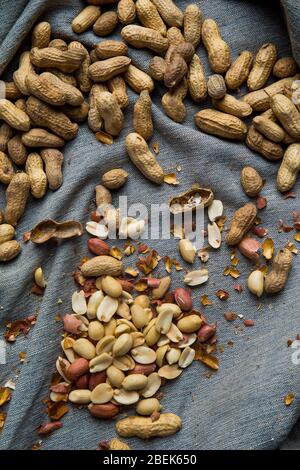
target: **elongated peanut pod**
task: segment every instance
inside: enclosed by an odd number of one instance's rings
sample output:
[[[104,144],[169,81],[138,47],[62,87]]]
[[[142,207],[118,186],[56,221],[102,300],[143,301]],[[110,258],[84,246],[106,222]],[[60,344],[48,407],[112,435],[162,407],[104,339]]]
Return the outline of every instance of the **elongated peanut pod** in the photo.
[[[259,132],[255,129],[254,125],[251,125],[248,131],[246,140],[246,144],[250,149],[255,151],[259,153],[269,160],[273,161],[281,159],[283,155],[283,149],[280,144],[271,141],[267,139]]]
[[[231,58],[230,50],[228,45],[222,38],[217,23],[212,19],[207,19],[203,21],[202,30],[202,40],[205,47],[207,51],[210,65],[212,69],[215,73],[222,74],[226,72],[230,68]]]
[[[247,79],[249,75],[252,66],[253,60],[253,54],[247,50],[240,53],[238,57],[232,64],[226,73],[225,80],[227,87],[231,90],[235,90],[242,86],[242,85]]]
[[[141,172],[146,178],[155,183],[160,184],[162,183],[164,178],[164,174],[163,170],[160,166],[156,160],[154,156],[150,151],[146,142],[143,137],[136,133],[130,133],[126,138],[125,143],[126,149],[129,156],[131,160],[134,164]]]
[[[251,228],[254,223],[257,213],[257,209],[255,205],[251,203],[247,203],[247,204],[238,209],[234,214],[231,223],[229,231],[227,234],[226,239],[227,244],[231,246],[239,243],[247,232]]]
[[[296,181],[298,174],[300,170],[300,144],[295,143],[288,147],[285,153],[277,175],[277,186],[280,192],[284,193],[292,189]]]
[[[104,127],[106,132],[114,136],[118,136],[121,131],[123,127],[124,121],[124,116],[116,98],[109,92],[102,92],[97,100],[97,105],[100,115],[104,122]]]
[[[183,13],[175,4],[172,0],[152,0],[152,2],[156,7],[164,21],[170,26],[172,26],[181,27],[183,23]]]
[[[22,93],[24,95],[29,95],[30,93],[27,87],[26,80],[28,74],[36,73],[30,59],[30,53],[31,52],[27,51],[23,53],[22,53],[20,57],[19,63],[19,67],[13,74],[13,79],[17,87]]]
[[[265,279],[265,289],[266,293],[270,294],[274,294],[280,292],[284,287],[287,281],[288,277],[292,264],[292,253],[286,248],[279,251],[275,257],[273,262],[272,269],[267,275]]]
[[[189,65],[188,78],[188,87],[190,95],[193,100],[197,102],[204,100],[207,96],[207,83],[204,68],[201,61],[200,57],[195,53]]]
[[[195,114],[194,116],[197,127],[204,132],[210,134],[218,136],[224,138],[236,140],[243,140],[246,136],[247,130],[247,126],[238,118],[232,115],[215,110],[211,109],[205,109]]]
[[[14,175],[9,184],[6,191],[6,206],[4,212],[4,218],[5,222],[13,226],[17,225],[17,223],[23,214],[25,209],[30,189],[30,180],[27,174],[23,172]]]
[[[152,102],[148,90],[143,90],[140,95],[139,99],[137,101],[134,106],[133,124],[134,130],[135,128],[136,133],[140,134],[146,141],[150,139],[153,133],[153,129],[152,114],[151,110],[152,106]]]
[[[55,190],[59,188],[62,184],[63,180],[62,169],[63,159],[64,159],[63,155],[60,151],[55,149],[50,148],[48,149],[43,149],[41,152],[41,156],[44,162],[45,166],[45,170],[50,190]]]
[[[30,121],[29,117],[25,112],[17,108],[11,101],[4,99],[0,99],[0,118],[13,128],[22,131],[28,131],[30,128]]]
[[[288,134],[292,137],[299,140],[300,138],[300,114],[295,106],[291,100],[282,94],[277,94],[271,98],[271,107],[274,113]]]
[[[250,91],[258,90],[264,86],[268,79],[271,73],[277,58],[277,53],[275,45],[268,43],[262,46],[259,50],[255,58],[254,64],[252,69],[248,77],[247,84]]]
[[[167,29],[156,7],[151,0],[137,0],[136,5],[136,10],[138,18],[142,25],[147,28],[150,28],[157,31],[165,37],[167,33]]]
[[[4,184],[9,184],[14,174],[15,174],[12,162],[11,161],[7,155],[1,151],[0,152],[0,182]]]
[[[79,34],[85,31],[93,25],[99,17],[101,13],[101,11],[99,7],[91,5],[85,8],[73,19],[72,24],[72,28],[75,33]]]
[[[32,42],[32,47],[43,48],[48,47],[50,42],[51,34],[51,25],[47,22],[40,22],[34,27],[31,40]]]
[[[32,153],[28,155],[26,163],[25,170],[28,175],[30,180],[31,190],[32,195],[36,198],[41,198],[45,195],[47,188],[47,178],[45,173],[43,169],[43,161],[38,153]]]
[[[187,5],[184,15],[184,37],[186,41],[192,43],[195,48],[199,45],[201,38],[201,33],[203,18],[202,12],[199,7],[195,4]]]

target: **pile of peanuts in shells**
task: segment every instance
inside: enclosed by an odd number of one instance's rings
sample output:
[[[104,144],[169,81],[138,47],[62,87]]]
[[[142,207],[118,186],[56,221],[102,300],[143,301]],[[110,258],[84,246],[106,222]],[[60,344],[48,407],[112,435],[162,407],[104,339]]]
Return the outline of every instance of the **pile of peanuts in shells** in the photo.
[[[210,99],[211,106],[196,113],[194,119],[199,131],[226,139],[244,141],[250,149],[271,161],[281,160],[277,175],[277,189],[287,195],[295,184],[300,165],[300,104],[295,104],[300,96],[298,66],[293,57],[278,57],[276,46],[271,43],[263,44],[256,54],[246,50],[232,59],[229,45],[223,39],[215,19],[205,19],[199,7],[189,2],[183,13],[172,0],[86,0],[87,5],[72,22],[72,30],[79,35],[90,28],[103,39],[90,51],[79,41],[66,42],[51,37],[51,25],[45,21],[36,25],[32,33],[32,49],[22,53],[18,69],[13,74],[13,81],[6,83],[6,99],[0,99],[0,182],[6,186],[6,206],[0,213],[0,262],[10,261],[20,253],[21,244],[14,239],[16,226],[23,214],[29,197],[43,198],[48,188],[53,192],[63,184],[63,145],[76,137],[79,124],[86,121],[98,142],[111,146],[123,128],[125,110],[128,105],[127,86],[139,95],[133,110],[133,131],[125,137],[125,149],[131,161],[145,178],[156,184],[168,183],[163,169],[147,143],[153,135],[152,105],[151,96],[157,80],[168,88],[161,101],[164,113],[178,124],[186,119],[185,99],[187,95],[198,104]],[[205,344],[209,347],[215,339],[216,328],[193,308],[189,289],[180,287],[170,294],[171,276],[147,281],[150,294],[133,295],[122,277],[122,261],[113,256],[107,243],[108,231],[96,212],[85,228],[94,238],[89,239],[88,248],[96,256],[80,265],[81,285],[93,278],[93,291],[88,297],[84,290],[72,294],[73,313],[64,317],[65,334],[62,342],[63,356],[59,357],[56,367],[63,381],[52,385],[50,399],[56,403],[67,395],[69,402],[88,406],[89,411],[95,418],[114,419],[124,406],[135,406],[137,415],[117,421],[116,428],[120,436],[146,438],[173,434],[181,428],[181,419],[171,413],[160,413],[159,390],[164,381],[176,379],[195,359],[195,345]],[[261,244],[247,233],[251,230],[259,237],[265,237],[264,228],[256,226],[258,210],[265,199],[259,196],[264,184],[262,176],[253,167],[244,167],[240,176],[241,187],[249,198],[257,198],[255,203],[249,202],[234,213],[226,235],[226,243],[254,262],[258,261]],[[292,250],[290,246],[278,249],[271,270],[255,269],[248,276],[248,289],[256,296],[280,292],[286,284],[292,263]],[[175,197],[176,202],[189,203],[192,208],[201,203],[208,208],[209,223],[207,229],[208,245],[217,250],[222,243],[223,203],[215,198],[212,189],[196,186]],[[43,243],[51,238],[69,238],[84,233],[81,224],[75,221],[57,222],[47,219],[36,226],[27,237],[34,243]],[[120,168],[113,168],[102,176],[101,184],[96,187],[96,206],[112,203],[111,191],[122,187],[128,179],[128,173]],[[120,233],[134,239],[143,233],[143,221],[131,219],[120,222],[118,209],[103,213],[108,222],[114,217]],[[179,252],[184,261],[192,265],[197,255],[205,262],[206,253],[199,255],[188,237],[183,236],[179,243]],[[147,71],[139,69],[129,57],[128,46],[153,52]],[[198,269],[185,274],[184,283],[191,288],[205,283],[209,276],[208,269]],[[196,51],[199,46],[206,50],[212,74],[207,78],[200,58]],[[46,282],[41,268],[36,268],[35,284],[44,290]],[[105,39],[120,23],[123,27],[120,40]],[[59,423],[46,423],[39,433],[45,435],[59,427]],[[240,99],[234,96],[244,84],[249,91]],[[249,126],[244,122],[252,113],[256,114]],[[295,230],[300,228],[299,216],[295,215]]]

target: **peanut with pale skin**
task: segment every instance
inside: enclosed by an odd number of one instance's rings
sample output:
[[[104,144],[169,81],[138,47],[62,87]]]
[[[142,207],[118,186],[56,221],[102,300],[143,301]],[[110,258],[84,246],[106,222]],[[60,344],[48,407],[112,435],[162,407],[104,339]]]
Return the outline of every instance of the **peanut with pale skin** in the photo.
[[[4,184],[9,184],[11,180],[15,173],[14,170],[13,165],[11,161],[7,155],[1,151],[0,152],[0,182]]]
[[[21,165],[25,164],[27,157],[28,153],[26,148],[22,141],[21,135],[18,133],[8,141],[8,153],[11,160],[17,165]]]
[[[13,226],[16,226],[18,221],[23,215],[29,194],[30,188],[30,180],[27,174],[23,172],[15,174],[11,180],[7,188],[6,193],[6,206],[4,212],[4,218],[5,222]]]
[[[0,127],[0,151],[5,152],[7,151],[7,147],[9,140],[13,137],[14,131],[7,123],[2,123]]]
[[[227,234],[226,239],[227,245],[231,246],[236,245],[239,243],[250,229],[254,223],[255,219],[257,215],[257,209],[255,205],[251,203],[247,203],[247,204],[238,209],[234,214],[230,226],[229,231]]]
[[[168,26],[181,27],[183,23],[183,13],[175,4],[172,0],[152,0],[152,2],[156,7],[160,15],[164,21]]]
[[[120,420],[116,423],[116,429],[119,435],[123,437],[138,437],[142,439],[148,439],[154,437],[164,437],[169,436],[174,434],[180,430],[182,425],[181,419],[177,415],[170,413],[164,413],[166,414],[161,414],[158,420],[154,421],[149,417],[131,416],[124,419]]]
[[[117,9],[117,13],[119,21],[121,24],[126,25],[133,23],[135,19],[136,15],[136,6],[134,1],[132,0],[120,0],[118,3]]]
[[[281,159],[283,156],[283,149],[280,144],[271,141],[267,139],[255,129],[254,125],[251,125],[248,130],[246,141],[246,145],[252,150],[256,151],[269,160],[273,161]]]
[[[15,230],[13,226],[9,224],[0,224],[0,245],[4,243],[13,239],[15,235]]]
[[[247,103],[240,100],[229,94],[225,94],[223,98],[218,100],[214,99],[212,101],[213,106],[217,109],[223,112],[230,114],[239,118],[243,118],[249,116],[252,112],[251,106]]]
[[[49,46],[51,35],[51,25],[47,22],[40,22],[35,26],[33,30],[31,39],[32,45],[32,47],[36,47],[41,49]]]
[[[48,47],[43,49],[33,48],[30,53],[30,59],[32,63],[37,67],[44,68],[56,68],[62,72],[67,73],[72,73],[80,67],[81,63],[84,58],[84,52],[80,49],[70,49],[63,51],[53,47]]]
[[[126,136],[125,144],[126,150],[131,160],[134,164],[141,172],[146,178],[153,182],[157,184],[163,183],[164,175],[163,169],[160,166],[156,160],[155,156],[151,153],[146,142],[143,137],[136,133],[131,133]]]
[[[79,34],[85,31],[91,27],[101,15],[101,11],[99,7],[91,5],[86,7],[76,16],[72,22],[72,28],[75,33]]]
[[[63,139],[55,135],[50,133],[44,129],[35,128],[22,135],[22,143],[27,147],[46,147],[55,148],[64,146],[65,143]]]
[[[129,99],[127,94],[126,85],[126,84],[122,76],[116,76],[109,80],[107,84],[109,90],[117,100],[118,103],[121,109],[125,109],[128,105],[129,103]]]
[[[228,45],[222,38],[217,23],[212,19],[207,19],[203,21],[202,30],[202,40],[205,47],[207,51],[210,65],[213,71],[218,74],[222,74],[226,72],[229,68],[231,63],[231,58],[230,49]]]
[[[188,85],[189,93],[191,97],[194,101],[199,102],[205,100],[207,96],[207,84],[203,65],[199,56],[195,54],[194,55],[189,65],[188,76]]]
[[[45,173],[43,169],[43,161],[38,153],[32,153],[28,155],[25,167],[26,172],[29,176],[31,188],[31,194],[37,199],[41,198],[45,195],[47,188],[47,178]]]
[[[28,95],[30,94],[27,87],[26,83],[26,79],[27,75],[31,73],[35,73],[34,68],[31,62],[30,57],[30,52],[26,51],[26,52],[22,53],[19,60],[19,67],[13,74],[13,79],[17,87],[21,92],[24,95]]]
[[[32,96],[27,100],[27,110],[28,114],[34,123],[38,126],[45,127],[49,129],[60,137],[61,137],[65,140],[70,140],[76,137],[78,130],[78,126],[76,123],[72,123],[66,115],[60,111],[50,107],[49,105],[36,98]]]
[[[147,28],[150,28],[157,31],[165,37],[167,33],[167,29],[156,7],[151,0],[137,0],[136,5],[136,10],[138,18],[142,25]]]
[[[135,66],[134,67],[131,63],[124,75],[124,78],[126,82],[134,92],[139,93],[143,90],[147,89],[149,93],[153,91],[154,87],[154,83],[151,77],[147,74]]]
[[[195,114],[194,118],[197,126],[200,130],[206,133],[229,139],[238,140],[242,140],[246,137],[247,131],[247,126],[238,118],[229,114],[225,113],[212,109],[205,109]]]
[[[51,190],[55,190],[59,188],[62,184],[63,180],[62,169],[63,160],[64,158],[62,153],[58,150],[49,148],[50,149],[43,149],[41,152],[41,157],[44,162],[45,166],[45,171],[47,178],[49,187]]]
[[[5,99],[0,99],[0,118],[13,128],[22,131],[28,131],[30,128],[30,120],[28,115],[23,111],[19,109],[10,101]]]
[[[105,173],[102,177],[102,183],[104,187],[110,190],[117,189],[121,187],[126,183],[128,178],[128,174],[125,170],[121,169],[114,169]]]
[[[152,102],[148,90],[143,90],[140,94],[139,98],[136,102],[134,106],[133,119],[133,125],[135,132],[139,134],[147,141],[152,137],[153,132],[152,111],[151,112],[152,106]]]
[[[115,277],[121,275],[122,271],[122,262],[110,256],[103,255],[101,256],[97,256],[84,263],[81,267],[81,271],[84,277],[96,277],[104,275],[109,275]]]
[[[94,24],[93,26],[93,30],[96,35],[102,37],[111,34],[116,27],[118,23],[118,17],[115,11],[108,11],[104,13],[100,15],[100,16]]]
[[[217,100],[221,99],[225,96],[226,92],[226,86],[225,81],[222,75],[217,74],[213,74],[215,75],[211,75],[208,79],[207,86],[208,93],[210,97]]]
[[[283,57],[277,60],[275,64],[274,65],[273,70],[272,72],[275,77],[282,79],[296,74],[298,67],[297,63],[293,57],[290,57],[286,56],[288,57]]]
[[[123,128],[124,121],[124,117],[121,109],[116,98],[112,93],[108,92],[102,92],[97,103],[98,111],[104,122],[105,131],[109,134],[113,136],[118,136]]]
[[[14,240],[10,240],[5,242],[0,245],[0,262],[5,262],[9,261],[13,259],[19,254],[21,250],[21,246],[18,242]]]
[[[121,32],[122,37],[126,43],[136,48],[145,48],[160,54],[164,54],[168,48],[169,44],[168,39],[164,37],[158,32],[150,28],[146,28],[142,26],[136,25],[128,25],[123,28]]]
[[[128,49],[126,44],[121,41],[113,40],[106,40],[96,45],[95,50],[95,52],[98,58],[102,60],[118,56],[124,56],[128,55]]]
[[[199,7],[195,3],[187,6],[184,13],[183,26],[183,31],[184,37],[186,41],[192,43],[195,48],[199,45],[201,38],[201,31],[203,19],[203,14]]]
[[[165,94],[163,95],[162,100],[162,105],[164,110],[168,117],[170,117],[173,121],[181,123],[185,120],[186,116],[186,109],[185,105],[183,101],[187,95],[188,87],[187,80],[183,79],[176,87],[170,90]]]
[[[263,88],[269,77],[271,73],[277,58],[277,51],[275,45],[271,43],[265,43],[259,50],[255,58],[253,67],[249,74],[247,81],[247,85],[250,91],[254,91]]]
[[[284,156],[277,174],[277,187],[280,192],[284,193],[291,190],[295,183],[300,169],[300,144],[296,143],[289,146],[285,152]]]
[[[253,62],[253,54],[247,50],[240,53],[238,57],[232,64],[226,73],[225,77],[225,81],[227,86],[230,90],[235,90],[239,89],[248,78]]]
[[[271,106],[272,110],[283,127],[290,136],[296,139],[300,140],[300,114],[295,106],[291,100],[282,94],[277,94],[271,98]]]
[[[132,60],[126,56],[118,56],[120,57],[115,57],[96,62],[92,64],[89,68],[89,75],[91,79],[95,82],[104,82],[122,73],[126,72]]]
[[[285,132],[278,124],[274,122],[270,119],[265,118],[261,116],[257,116],[253,119],[253,123],[256,129],[264,136],[268,139],[274,142],[278,143],[282,142],[285,137],[286,133]]]
[[[245,193],[250,197],[257,197],[263,187],[264,183],[263,180],[258,172],[254,168],[247,166],[242,169],[241,176],[240,181],[241,179],[241,184]]]
[[[269,294],[274,294],[280,292],[284,287],[287,281],[290,270],[292,266],[292,253],[286,248],[279,250],[273,261],[272,268],[265,278],[265,292]]]
[[[166,68],[166,64],[165,60],[161,57],[157,56],[155,56],[150,60],[149,65],[149,70],[150,76],[154,79],[158,81],[163,81]]]

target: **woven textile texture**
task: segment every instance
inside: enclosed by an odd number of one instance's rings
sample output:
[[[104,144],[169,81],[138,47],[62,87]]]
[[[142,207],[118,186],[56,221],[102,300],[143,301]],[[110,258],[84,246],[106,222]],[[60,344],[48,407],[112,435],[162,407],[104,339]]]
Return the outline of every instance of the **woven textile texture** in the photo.
[[[194,303],[198,309],[200,295],[206,293],[215,303],[204,311],[210,322],[218,321],[218,345],[224,345],[224,352],[219,354],[220,369],[209,378],[205,367],[198,362],[189,367],[180,378],[164,387],[163,409],[181,415],[184,429],[175,436],[145,442],[135,439],[128,440],[134,449],[271,449],[281,445],[298,419],[300,392],[299,367],[292,363],[292,351],[286,343],[300,332],[298,299],[300,287],[300,272],[297,256],[286,289],[276,297],[265,296],[258,301],[245,290],[241,295],[233,290],[234,280],[223,276],[223,270],[230,262],[230,251],[224,245],[219,251],[212,253],[208,265],[210,280],[205,286],[195,290]],[[274,187],[278,164],[267,161],[241,143],[226,141],[199,132],[194,125],[193,113],[209,104],[197,105],[186,98],[187,118],[183,124],[176,124],[165,116],[160,103],[164,88],[157,84],[153,97],[154,135],[151,142],[159,142],[160,152],[158,158],[166,172],[174,172],[178,163],[183,169],[178,175],[180,188],[165,185],[158,187],[151,184],[131,165],[124,148],[124,138],[132,129],[132,108],[137,96],[129,90],[130,104],[125,113],[125,127],[112,147],[98,143],[86,124],[81,126],[77,138],[65,146],[64,183],[57,192],[49,191],[43,200],[30,200],[25,214],[17,227],[17,239],[44,218],[63,220],[74,218],[84,223],[88,220],[95,185],[99,184],[101,174],[111,168],[122,167],[130,173],[128,183],[114,197],[127,194],[129,203],[141,202],[147,205],[167,201],[170,196],[189,188],[195,181],[213,189],[217,198],[223,201],[227,217],[248,201],[239,184],[240,171],[246,165],[254,166],[267,181],[262,193],[268,199],[268,208],[260,214],[277,248],[284,246],[292,234],[277,232],[276,222],[279,218],[290,224],[292,211],[298,207],[298,199],[284,199]],[[37,323],[26,338],[20,336],[14,344],[7,346],[7,365],[0,365],[0,385],[11,379],[17,382],[7,410],[8,416],[0,441],[1,449],[29,449],[38,439],[36,428],[48,419],[42,401],[48,394],[50,380],[60,348],[62,322],[55,322],[55,315],[70,313],[70,299],[74,286],[71,274],[81,257],[87,254],[86,242],[88,236],[56,245],[35,246],[31,243],[24,245],[20,256],[15,261],[0,266],[0,298],[1,332],[5,330],[5,323],[39,312]],[[277,45],[280,56],[289,55],[292,47],[295,56],[300,62],[300,4],[292,0],[265,2],[234,0],[194,0],[203,10],[205,17],[217,19],[224,39],[230,44],[233,57],[246,48],[254,52],[264,43],[271,42]],[[85,5],[81,0],[0,0],[0,66],[1,78],[8,80],[16,66],[20,52],[29,47],[28,35],[34,23],[43,18],[51,23],[54,37],[70,40],[79,38],[71,30],[71,21]],[[94,420],[85,409],[79,410],[70,406],[70,411],[63,419],[63,427],[42,441],[42,449],[95,449],[100,441],[116,436],[114,423]],[[48,280],[48,286],[42,299],[30,294],[33,270],[42,264]],[[177,256],[177,241],[155,240],[148,243],[162,255]],[[243,328],[242,319],[230,324],[225,321],[223,313],[229,309],[256,321],[253,328]],[[130,54],[137,65],[146,70],[151,54],[146,51],[130,48]],[[80,40],[89,47],[100,41],[91,30],[80,35]],[[245,285],[250,264],[240,256],[241,284]],[[228,290],[231,297],[225,302],[220,302],[214,294],[219,287]],[[283,398],[287,393],[294,393],[297,399],[289,408],[284,405]],[[205,65],[206,73],[210,73],[205,50],[201,45],[198,51]],[[182,285],[182,272],[174,275],[173,286]],[[26,351],[26,362],[20,365],[18,353]],[[0,187],[0,207],[4,206],[4,189]],[[291,442],[283,445],[297,447],[297,437]],[[182,9],[190,2],[176,1]],[[112,37],[119,37],[120,27]]]

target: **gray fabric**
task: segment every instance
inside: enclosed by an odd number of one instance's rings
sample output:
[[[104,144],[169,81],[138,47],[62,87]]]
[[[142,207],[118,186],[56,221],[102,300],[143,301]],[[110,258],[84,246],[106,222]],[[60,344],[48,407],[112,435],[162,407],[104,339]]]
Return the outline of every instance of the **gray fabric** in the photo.
[[[210,279],[207,285],[194,291],[194,306],[199,309],[199,296],[206,292],[214,301],[214,305],[205,309],[208,320],[218,322],[218,345],[225,345],[225,351],[220,355],[220,370],[210,378],[204,377],[208,369],[196,362],[177,380],[164,387],[163,409],[182,416],[183,430],[173,437],[145,442],[129,439],[134,449],[274,449],[284,440],[297,419],[300,391],[298,368],[291,361],[292,351],[286,345],[289,338],[294,338],[299,331],[297,296],[299,292],[300,274],[296,257],[286,290],[276,297],[263,297],[259,302],[246,291],[240,295],[233,290],[234,280],[221,275],[229,263],[230,253],[224,244],[221,250],[212,254],[208,264]],[[137,95],[129,91],[130,105],[126,112],[125,126],[119,138],[109,147],[99,144],[86,125],[81,126],[78,137],[65,146],[64,184],[57,192],[49,192],[42,201],[31,200],[17,230],[18,240],[41,219],[50,217],[59,220],[74,218],[87,222],[95,187],[103,172],[114,167],[124,167],[129,173],[129,182],[115,196],[127,194],[131,203],[140,201],[146,204],[166,201],[168,197],[198,181],[213,188],[217,198],[222,199],[228,218],[237,207],[247,202],[247,198],[240,188],[239,175],[243,165],[253,165],[267,179],[263,194],[268,200],[268,208],[262,212],[263,225],[268,228],[277,248],[283,246],[292,236],[277,233],[276,222],[280,217],[290,223],[291,213],[298,205],[298,199],[283,199],[275,189],[275,176],[279,165],[267,161],[241,144],[229,142],[203,134],[194,127],[193,115],[201,107],[186,99],[188,117],[184,124],[175,124],[164,115],[160,103],[163,87],[158,86],[153,96],[155,133],[152,142],[158,142],[161,150],[158,158],[166,171],[173,171],[178,162],[183,168],[178,177],[181,184],[178,189],[165,185],[157,187],[148,183],[129,162],[124,149],[124,138],[132,128],[132,107]],[[0,440],[2,449],[29,449],[37,439],[35,429],[47,419],[42,401],[47,396],[51,376],[59,352],[62,324],[55,321],[55,314],[70,312],[70,296],[74,289],[71,273],[82,256],[87,254],[86,243],[88,238],[85,234],[82,238],[60,244],[37,247],[30,243],[24,245],[19,259],[0,267],[0,289],[1,325],[39,311],[37,324],[27,338],[19,337],[15,344],[7,346],[8,364],[0,367],[0,384],[9,379],[18,380],[8,410],[8,417]],[[229,0],[197,1],[203,9],[205,17],[217,18],[225,39],[229,42],[234,58],[243,48],[255,51],[265,42],[275,42],[282,56],[290,53],[290,44],[279,3]],[[1,71],[10,62],[35,21],[42,16],[52,22],[53,36],[69,40],[79,38],[72,33],[70,22],[83,6],[80,0],[20,0],[13,2],[0,0],[1,23],[0,40]],[[114,424],[93,419],[85,409],[73,409],[70,405],[70,411],[63,419],[63,428],[43,440],[42,449],[95,449],[99,441],[115,436]],[[285,0],[283,4],[294,44],[294,50],[299,59],[300,10],[299,2]],[[44,297],[38,298],[29,294],[34,268],[43,265],[48,282]],[[239,319],[234,324],[224,321],[223,312],[232,310],[256,321],[253,328],[243,329]],[[162,255],[176,256],[177,241],[168,242],[154,241],[150,244]],[[150,55],[146,51],[131,50],[130,54],[139,66],[146,68]],[[242,256],[239,267],[242,273],[239,282],[245,285],[250,265]],[[219,287],[231,292],[228,302],[220,302],[214,294]],[[90,30],[79,37],[88,46],[99,41]],[[283,396],[292,391],[297,398],[290,409],[283,405]],[[21,351],[27,351],[26,364],[20,365],[17,354]],[[173,287],[181,285],[182,272],[174,276]],[[209,73],[205,51],[201,45],[199,52]],[[4,191],[1,187],[0,208],[4,203]],[[178,5],[184,9],[187,2],[178,0]],[[235,341],[232,349],[226,344],[230,340]],[[61,305],[57,303],[59,297],[64,301]],[[9,78],[9,70],[2,76]]]

